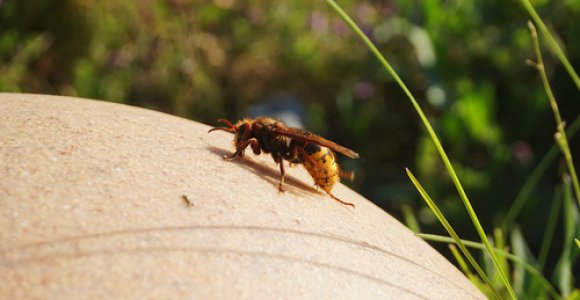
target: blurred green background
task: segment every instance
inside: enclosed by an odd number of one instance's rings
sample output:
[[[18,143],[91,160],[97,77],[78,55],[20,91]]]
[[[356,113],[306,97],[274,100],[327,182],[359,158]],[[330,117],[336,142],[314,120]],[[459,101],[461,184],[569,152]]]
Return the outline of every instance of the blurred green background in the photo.
[[[282,108],[298,117],[306,128],[359,152],[362,158],[358,160],[342,159],[343,168],[355,170],[358,176],[350,186],[403,221],[403,211],[412,212],[422,231],[443,234],[443,230],[405,175],[404,166],[413,170],[464,238],[478,240],[448,175],[408,100],[370,52],[324,1],[189,0],[0,0],[0,91],[40,93],[77,96],[125,103],[162,111],[214,125],[217,118],[238,119],[254,112],[266,112]],[[526,59],[535,59],[527,22],[529,17],[518,1],[485,0],[361,1],[342,0],[338,2],[351,15],[394,66],[428,114],[448,153],[487,232],[500,225],[522,185],[553,143],[555,123],[537,71],[525,64]],[[533,254],[538,251],[555,187],[560,184],[563,165],[559,157],[544,175],[516,220]],[[580,63],[580,0],[546,1],[533,1],[578,71]],[[545,65],[564,119],[570,123],[580,115],[580,94],[563,68],[550,52],[545,50]],[[578,167],[580,140],[575,136],[570,143]],[[561,253],[561,236],[556,234],[553,241],[554,253]],[[551,272],[558,257],[554,255],[548,259],[547,273]]]

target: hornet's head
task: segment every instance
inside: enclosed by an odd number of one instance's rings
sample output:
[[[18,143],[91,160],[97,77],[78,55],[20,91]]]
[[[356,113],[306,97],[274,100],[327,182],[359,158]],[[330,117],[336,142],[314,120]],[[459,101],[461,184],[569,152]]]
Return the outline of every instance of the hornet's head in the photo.
[[[223,119],[218,119],[218,122],[221,122],[227,125],[229,127],[215,127],[209,130],[208,133],[218,130],[234,133],[234,143],[236,146],[252,138],[252,121],[248,119],[242,120],[235,124],[231,123],[229,120]]]

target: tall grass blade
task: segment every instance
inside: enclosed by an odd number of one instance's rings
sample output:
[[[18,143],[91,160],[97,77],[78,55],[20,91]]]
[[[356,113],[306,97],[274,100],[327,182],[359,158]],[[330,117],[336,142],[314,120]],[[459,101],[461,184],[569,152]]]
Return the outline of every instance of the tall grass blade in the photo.
[[[409,169],[406,169],[407,174],[414,185],[419,192],[422,197],[438,219],[445,229],[453,239],[463,254],[482,279],[496,295],[499,298],[501,298],[499,293],[494,287],[492,283],[486,274],[468,250],[443,214],[418,181]]]
[[[523,5],[546,38],[551,49],[561,62],[565,68],[576,85],[579,90],[580,88],[580,79],[578,75],[574,69],[571,65],[566,56],[561,49],[557,42],[544,23],[533,6],[529,0],[521,0]]]
[[[574,189],[579,208],[580,206],[580,185],[574,165],[565,130],[564,131],[565,125],[561,118],[558,106],[550,86],[545,70],[542,56],[539,44],[537,32],[532,22],[527,22],[532,35],[532,39],[538,62],[536,66],[540,74],[544,88],[550,102],[551,107],[553,111],[555,120],[556,120],[557,132],[555,136],[556,140],[560,147],[566,161],[567,165],[572,181],[572,185]]]
[[[535,277],[542,285],[549,294],[555,299],[562,299],[562,298],[548,280],[546,280],[540,271],[519,257],[504,250],[495,248],[495,250],[499,256],[504,256],[511,261],[516,264],[523,266],[529,274]],[[444,236],[429,234],[416,234],[417,236],[429,241],[448,243],[457,243],[454,239]],[[460,240],[465,246],[481,250],[485,250],[485,246],[481,243],[470,241],[464,240]]]
[[[341,8],[334,0],[325,0],[339,15],[345,22],[363,41],[399,85],[413,105],[441,157],[446,168],[459,194],[471,220],[480,238],[485,245],[502,280],[512,299],[516,298],[514,291],[506,274],[502,268],[496,255],[477,216],[457,175],[450,161],[433,129],[417,101],[392,67],[376,47],[349,16]]]
[[[406,204],[402,206],[403,219],[404,218],[406,226],[414,232],[416,233],[421,232],[421,229],[418,220],[417,220],[415,211],[408,205],[407,206]]]
[[[502,249],[506,249],[507,245],[506,247],[505,237],[503,233],[500,228],[495,228],[493,231],[493,237],[492,242],[494,242],[495,246],[494,248]],[[510,267],[506,258],[504,257],[498,257],[498,260],[500,264],[502,270],[504,270],[506,274],[510,274]],[[501,281],[501,277],[499,281],[500,283]]]
[[[557,283],[563,296],[569,296],[574,288],[573,275],[573,266],[580,252],[574,244],[574,239],[577,235],[580,229],[578,228],[579,220],[579,213],[577,208],[573,203],[570,181],[565,175],[563,181],[563,207],[564,235],[563,242],[564,242],[562,254],[556,265],[554,276]]]
[[[547,259],[552,242],[555,230],[562,201],[562,193],[560,188],[556,188],[555,192],[553,197],[549,215],[545,228],[542,241],[538,255],[538,265],[540,270],[543,270]]]
[[[545,299],[546,295],[542,285],[537,279],[531,276],[527,276],[527,273],[522,265],[514,264],[514,272],[512,276],[514,283],[514,289],[520,298],[537,299]],[[512,251],[514,255],[529,263],[534,265],[535,259],[524,237],[522,232],[517,225],[510,234],[511,239]]]
[[[471,271],[467,263],[464,259],[460,252],[455,244],[448,244],[450,251],[456,260],[462,271],[472,283],[486,295],[495,295],[493,289],[479,278],[479,276]]]
[[[520,265],[515,265],[513,269],[512,279],[512,283],[515,291],[519,298],[525,295],[524,290],[525,289],[526,275],[525,269]],[[517,225],[513,230],[510,235],[511,239],[511,243],[514,255],[523,258],[527,258],[526,248],[522,234]],[[499,249],[505,249],[504,247]]]
[[[473,273],[471,271],[467,263],[463,258],[459,252],[459,251],[455,245],[456,244],[449,244],[449,248],[452,254],[456,260],[462,271],[472,282],[475,280],[479,280],[479,278]]]

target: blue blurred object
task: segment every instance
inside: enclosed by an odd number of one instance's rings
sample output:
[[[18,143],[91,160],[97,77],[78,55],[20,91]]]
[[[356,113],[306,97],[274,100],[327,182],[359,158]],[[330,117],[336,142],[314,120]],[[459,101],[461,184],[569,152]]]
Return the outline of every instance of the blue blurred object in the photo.
[[[288,126],[302,129],[306,127],[304,126],[305,114],[305,108],[301,101],[296,97],[288,95],[282,95],[278,96],[274,96],[265,98],[257,104],[253,105],[248,108],[247,114],[252,118],[263,116],[268,116],[283,121]]]

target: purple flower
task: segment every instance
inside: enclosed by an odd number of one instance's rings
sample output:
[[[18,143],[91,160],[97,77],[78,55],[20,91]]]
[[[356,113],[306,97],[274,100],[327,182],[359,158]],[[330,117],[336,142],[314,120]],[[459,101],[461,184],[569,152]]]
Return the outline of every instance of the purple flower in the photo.
[[[313,31],[321,33],[324,33],[328,32],[329,26],[329,22],[327,16],[317,11],[313,11],[310,17],[310,26]]]
[[[373,85],[369,82],[364,81],[360,81],[355,84],[354,89],[354,94],[356,98],[361,99],[368,99],[372,97],[375,93],[375,89]]]
[[[531,161],[534,156],[534,154],[527,142],[523,141],[515,141],[512,145],[512,152],[517,161],[522,164],[527,164]]]

